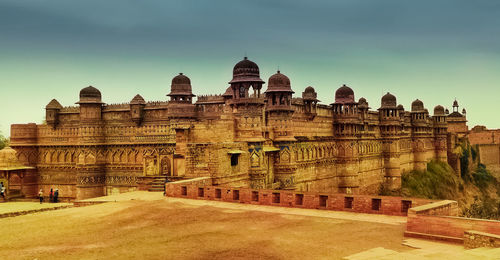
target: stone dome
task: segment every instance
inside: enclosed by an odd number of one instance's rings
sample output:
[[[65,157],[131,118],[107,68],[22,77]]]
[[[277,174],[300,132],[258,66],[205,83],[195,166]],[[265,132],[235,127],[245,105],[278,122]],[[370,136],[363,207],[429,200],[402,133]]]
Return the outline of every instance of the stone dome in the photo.
[[[422,101],[418,99],[416,99],[416,100],[412,102],[411,107],[411,111],[413,112],[417,112],[424,111],[424,105]]]
[[[453,107],[458,107],[459,105],[458,106],[458,101],[456,100],[454,100],[453,105]]]
[[[404,108],[402,104],[399,104],[396,109],[399,110],[405,111],[404,110]]]
[[[305,100],[311,100],[320,101],[318,100],[317,99],[317,94],[315,90],[312,86],[309,86],[305,88],[304,92],[302,92],[302,98]]]
[[[277,73],[273,74],[268,80],[268,87],[266,91],[266,93],[273,92],[289,92],[294,93],[291,88],[290,80],[287,76],[283,74],[278,70]]]
[[[384,108],[396,108],[396,97],[388,92],[381,98],[381,107]]]
[[[171,90],[171,92],[166,96],[194,96],[192,93],[191,83],[189,78],[182,73],[178,73],[180,74],[176,76],[172,79]]]
[[[24,166],[18,159],[16,153],[17,155],[17,152],[9,146],[6,147],[0,150],[0,169],[3,170],[27,169],[30,169],[34,167]]]
[[[137,104],[141,105],[145,105],[146,103],[144,99],[141,95],[137,94],[131,101],[130,104],[133,105],[137,105]]]
[[[358,107],[361,108],[368,108],[368,104],[367,100],[363,97],[361,97],[358,101]]]
[[[312,86],[308,86],[304,91],[304,93],[316,93],[314,88]]]
[[[434,107],[434,116],[444,116],[445,114],[445,110],[443,106],[439,105],[438,105]]]
[[[88,86],[88,87],[82,89],[79,94],[80,100],[78,103],[101,103],[101,92],[96,88],[92,86]]]
[[[47,105],[45,108],[48,109],[60,109],[58,110],[62,109],[62,105],[55,99],[52,99]]]
[[[233,71],[233,79],[228,83],[245,82],[255,82],[264,83],[264,82],[260,77],[260,73],[258,65],[254,62],[247,59],[249,58],[245,57],[244,58],[244,59],[239,62],[234,66]]]
[[[349,87],[344,84],[343,86],[336,90],[335,95],[335,103],[355,103],[354,91]]]

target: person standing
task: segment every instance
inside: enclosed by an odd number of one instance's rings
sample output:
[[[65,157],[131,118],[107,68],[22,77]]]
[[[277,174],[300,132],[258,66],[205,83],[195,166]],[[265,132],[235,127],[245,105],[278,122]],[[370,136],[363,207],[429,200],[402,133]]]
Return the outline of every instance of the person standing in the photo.
[[[2,181],[0,184],[0,196],[2,196],[5,202],[6,199],[5,194],[6,187],[5,189],[5,187]]]
[[[58,202],[59,192],[57,188],[54,193],[54,203],[57,203]]]
[[[38,195],[39,196],[40,204],[44,203],[43,202],[43,198],[44,200],[43,195],[43,191],[41,188]]]
[[[50,189],[49,198],[49,203],[53,202],[54,192],[53,193],[53,188]]]

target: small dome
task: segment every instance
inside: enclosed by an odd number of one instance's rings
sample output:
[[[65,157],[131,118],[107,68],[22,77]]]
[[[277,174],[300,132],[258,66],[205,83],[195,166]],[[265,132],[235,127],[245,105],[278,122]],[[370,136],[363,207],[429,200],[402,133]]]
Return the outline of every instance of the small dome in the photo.
[[[243,82],[258,82],[263,83],[262,79],[260,79],[260,73],[258,65],[254,62],[247,59],[249,58],[245,57],[244,58],[244,59],[239,62],[234,66],[233,71],[233,79],[228,83]]]
[[[448,115],[449,113],[449,111],[446,107],[445,112],[445,114]]]
[[[56,99],[52,99],[47,105],[45,108],[48,109],[61,109],[62,107],[62,106]]]
[[[368,103],[364,97],[361,97],[358,101],[358,107],[361,108],[365,108],[363,109],[369,108],[368,105]]]
[[[290,82],[289,78],[285,75],[280,73],[279,69],[275,74],[270,77],[268,81],[268,87],[265,93],[270,92],[291,92],[293,93]]]
[[[194,96],[192,93],[191,83],[189,78],[182,73],[178,73],[180,74],[176,76],[172,79],[171,90],[171,92],[166,96]]]
[[[80,92],[80,98],[101,98],[101,92],[97,89],[92,86],[87,86],[89,87],[83,88]]]
[[[306,93],[315,93],[315,89],[311,86],[309,86],[303,91]]]
[[[130,104],[133,105],[137,105],[137,104],[141,105],[145,105],[146,103],[144,99],[141,95],[137,94],[131,101]]]
[[[27,167],[20,162],[17,157],[17,152],[9,146],[7,146],[0,150],[0,168],[9,169],[30,168],[32,167]]]
[[[384,108],[395,108],[396,106],[396,97],[388,92],[381,98],[381,107]]]
[[[338,89],[337,90],[335,93],[335,103],[355,103],[354,92],[352,89],[344,84],[343,86]]]
[[[317,99],[317,94],[315,90],[312,86],[309,86],[305,88],[304,92],[302,92],[302,98],[305,100],[311,100],[320,101],[318,100]]]
[[[404,111],[404,108],[402,104],[400,104],[395,108],[398,110]]]
[[[89,87],[83,88],[80,92],[79,96],[80,98],[80,102],[77,103],[101,103],[101,92],[97,89],[92,86],[87,86]]]
[[[411,110],[412,112],[416,112],[423,111],[424,109],[424,105],[422,101],[418,99],[416,99],[416,100],[412,102],[411,106]]]
[[[458,106],[458,101],[455,99],[453,103],[453,107],[458,107],[459,105]]]
[[[464,107],[462,110],[462,114],[466,115],[464,114],[466,114],[466,109]]]
[[[445,114],[445,110],[443,106],[439,105],[438,105],[434,107],[434,116],[444,116]]]

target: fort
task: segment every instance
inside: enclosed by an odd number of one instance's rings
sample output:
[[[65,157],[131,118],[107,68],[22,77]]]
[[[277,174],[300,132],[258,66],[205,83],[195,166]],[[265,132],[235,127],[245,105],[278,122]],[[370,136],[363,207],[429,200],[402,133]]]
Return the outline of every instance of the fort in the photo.
[[[290,79],[279,71],[267,79],[267,89],[261,78],[258,65],[245,57],[234,66],[229,86],[222,95],[198,96],[195,102],[190,79],[181,73],[173,78],[167,101],[147,102],[138,94],[127,104],[104,104],[99,90],[91,86],[81,89],[77,106],[63,107],[55,98],[46,105],[46,124],[15,124],[11,126],[11,144],[20,163],[27,168],[7,176],[11,189],[18,189],[26,196],[34,196],[38,189],[58,188],[62,196],[70,200],[88,198],[136,190],[161,188],[166,177],[172,180],[208,177],[212,186],[354,194],[378,194],[380,189],[397,190],[401,187],[401,173],[417,169],[424,169],[430,160],[448,161],[456,170],[459,162],[453,152],[456,143],[467,136],[468,131],[465,108],[460,114],[458,102],[454,101],[452,114],[440,104],[434,108],[432,116],[421,100],[416,99],[408,110],[398,103],[395,96],[388,93],[370,107],[366,98],[355,99],[354,91],[345,84],[337,89],[330,105],[320,103],[314,88],[310,86],[301,91],[300,97],[295,97]],[[492,136],[489,132],[477,140],[490,138],[499,141],[500,133]]]

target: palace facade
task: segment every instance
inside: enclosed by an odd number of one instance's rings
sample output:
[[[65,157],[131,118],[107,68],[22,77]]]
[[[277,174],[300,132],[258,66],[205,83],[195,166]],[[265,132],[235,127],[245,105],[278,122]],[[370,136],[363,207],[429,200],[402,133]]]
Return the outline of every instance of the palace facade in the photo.
[[[361,194],[377,194],[382,187],[393,190],[400,189],[402,172],[425,168],[429,160],[447,161],[453,145],[457,140],[460,131],[468,131],[464,113],[458,113],[458,102],[450,115],[443,106],[435,106],[432,116],[419,99],[415,100],[407,112],[390,92],[383,96],[376,110],[371,110],[365,98],[356,99],[352,89],[345,85],[336,90],[332,105],[320,104],[315,89],[309,86],[295,98],[290,79],[279,71],[268,79],[267,84],[260,77],[259,66],[246,58],[234,65],[232,81],[222,95],[198,96],[195,103],[190,79],[181,73],[173,78],[168,101],[147,102],[138,94],[127,104],[103,104],[100,91],[92,86],[81,89],[77,106],[63,107],[55,98],[46,105],[46,124],[16,124],[11,126],[11,145],[22,163],[37,168],[24,177],[24,193],[34,195],[38,189],[58,188],[63,197],[80,199],[146,188],[159,176],[168,176],[172,179],[185,179],[209,176],[212,184],[240,187],[283,189]]]

